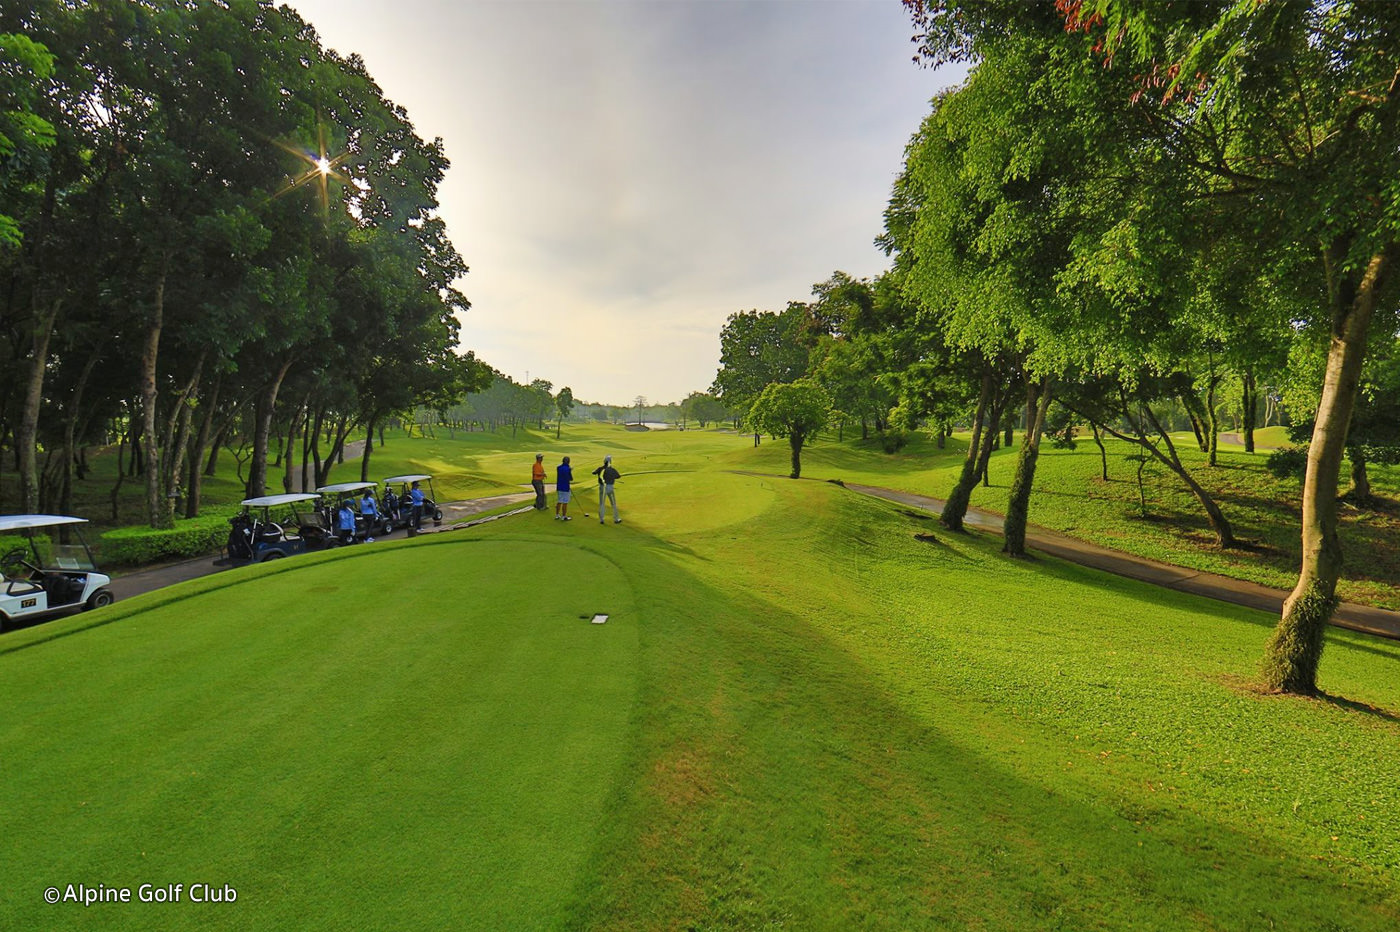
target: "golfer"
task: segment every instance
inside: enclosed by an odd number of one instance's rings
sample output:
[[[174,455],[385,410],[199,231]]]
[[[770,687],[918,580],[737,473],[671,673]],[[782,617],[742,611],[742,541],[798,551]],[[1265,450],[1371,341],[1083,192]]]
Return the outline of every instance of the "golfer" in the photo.
[[[365,526],[366,542],[373,542],[373,530],[378,522],[378,504],[373,494],[373,488],[366,488],[363,493],[360,503],[360,514]]]
[[[570,460],[569,456],[564,456],[561,463],[556,469],[556,487],[557,495],[555,519],[567,521],[572,520],[567,514],[568,505],[571,497],[572,470],[569,464]]]
[[[605,524],[604,513],[605,501],[611,501],[615,524],[621,523],[615,496],[614,484],[622,475],[611,465],[612,459],[610,455],[605,457],[603,465],[593,471],[594,475],[598,477],[599,487],[599,524]]]
[[[355,517],[350,499],[343,499],[337,514],[337,533],[343,544],[349,544],[354,542],[355,534]]]
[[[535,456],[532,472],[532,483],[536,496],[534,507],[538,510],[544,510],[547,506],[545,486],[546,471],[543,464],[544,454],[540,453]]]
[[[416,532],[421,526],[425,498],[418,481],[413,481],[409,494],[411,505],[411,523]]]

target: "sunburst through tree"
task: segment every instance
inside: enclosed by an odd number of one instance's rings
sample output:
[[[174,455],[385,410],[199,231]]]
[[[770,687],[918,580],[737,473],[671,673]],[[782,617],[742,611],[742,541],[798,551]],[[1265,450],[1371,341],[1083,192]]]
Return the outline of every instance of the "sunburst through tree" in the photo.
[[[314,181],[318,186],[323,215],[329,215],[329,179],[333,177],[343,183],[350,183],[352,178],[338,167],[352,154],[348,150],[331,157],[327,154],[325,126],[318,121],[318,146],[316,152],[312,153],[303,148],[275,140],[273,142],[285,151],[306,163],[308,167],[291,178],[287,183],[272,196],[278,197]]]

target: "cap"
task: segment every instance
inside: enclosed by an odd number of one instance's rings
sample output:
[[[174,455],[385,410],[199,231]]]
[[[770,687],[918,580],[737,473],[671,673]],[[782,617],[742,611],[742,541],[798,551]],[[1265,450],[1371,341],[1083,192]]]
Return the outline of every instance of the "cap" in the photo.
[[[604,459],[604,465],[609,465],[612,459],[610,455],[606,455]]]
[[[545,457],[543,453],[537,453],[535,457],[537,460],[541,460]]]

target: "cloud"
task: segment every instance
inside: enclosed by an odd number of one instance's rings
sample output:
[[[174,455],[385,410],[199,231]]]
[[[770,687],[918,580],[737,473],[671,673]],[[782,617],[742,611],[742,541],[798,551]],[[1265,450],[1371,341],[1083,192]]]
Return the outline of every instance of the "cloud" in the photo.
[[[334,48],[359,52],[387,95],[406,107],[422,135],[442,137],[453,165],[439,195],[451,236],[473,270],[462,285],[474,305],[463,321],[463,344],[516,378],[543,377],[583,398],[624,402],[636,395],[670,401],[710,385],[718,359],[718,332],[729,313],[754,307],[779,309],[839,268],[857,275],[875,275],[887,264],[872,244],[907,141],[944,80],[910,63],[909,22],[893,2],[395,2],[303,0],[295,5]]]

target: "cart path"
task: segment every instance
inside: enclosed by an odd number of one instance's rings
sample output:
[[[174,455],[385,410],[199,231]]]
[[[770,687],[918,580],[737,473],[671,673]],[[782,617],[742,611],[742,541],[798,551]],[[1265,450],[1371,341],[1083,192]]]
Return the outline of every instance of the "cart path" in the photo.
[[[202,557],[142,569],[114,578],[109,587],[120,601],[134,596],[229,569],[232,565],[207,555]],[[482,521],[471,521],[471,517],[492,509],[534,499],[532,492],[512,493],[442,504],[443,526],[437,530],[453,530],[474,525]],[[403,538],[407,532],[401,530],[375,540]],[[486,521],[495,520],[502,515],[481,520]],[[518,510],[507,513],[511,516],[522,512]]]
[[[1278,614],[1289,592],[1251,582],[1176,566],[1124,553],[1047,529],[1029,525],[1026,532],[1027,546],[1063,560],[1167,588]],[[1335,626],[1400,641],[1400,613],[1370,606],[1344,602],[1338,605],[1330,622]],[[941,514],[944,500],[886,488],[845,483],[848,490],[927,511],[936,515]],[[969,507],[964,524],[1001,534],[1003,516]]]

